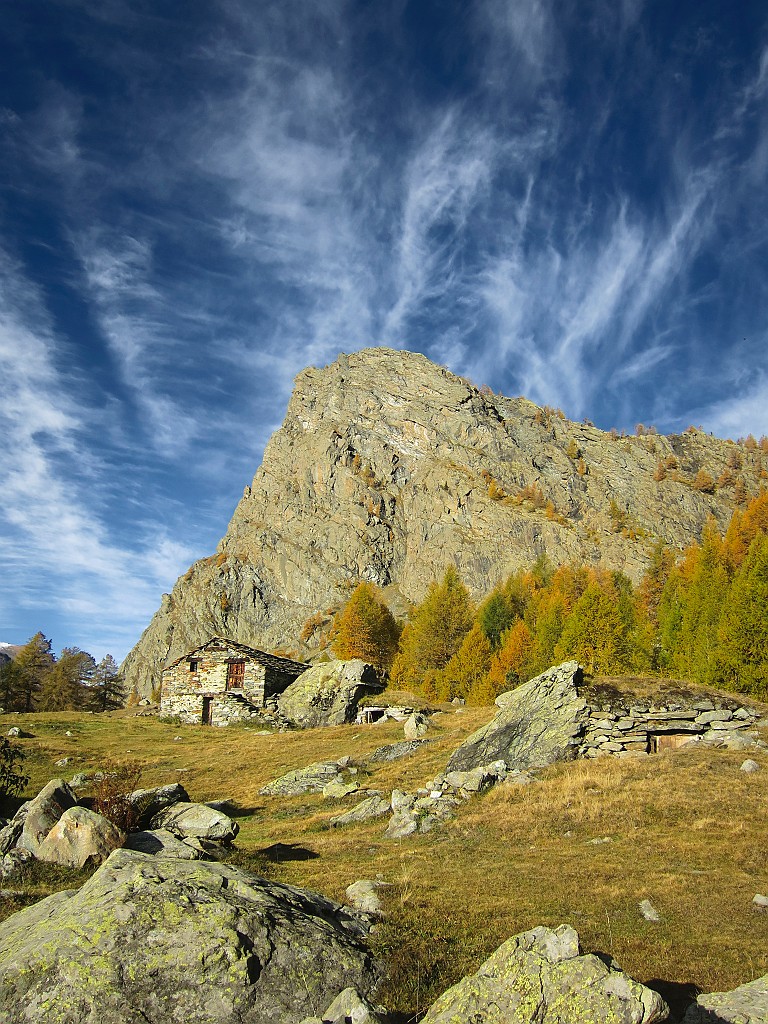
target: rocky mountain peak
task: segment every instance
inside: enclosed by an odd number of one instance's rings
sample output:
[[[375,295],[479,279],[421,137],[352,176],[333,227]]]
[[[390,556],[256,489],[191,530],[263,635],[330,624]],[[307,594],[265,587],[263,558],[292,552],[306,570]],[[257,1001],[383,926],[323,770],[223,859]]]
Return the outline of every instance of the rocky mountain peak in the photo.
[[[482,596],[499,580],[545,553],[553,564],[574,560],[621,570],[637,581],[659,540],[679,550],[698,537],[709,515],[724,529],[737,500],[758,492],[764,472],[760,452],[692,430],[667,437],[650,432],[624,438],[566,418],[561,411],[493,393],[432,363],[421,354],[374,347],[344,356],[325,368],[308,368],[298,375],[282,427],[269,440],[262,463],[238,505],[215,555],[197,562],[180,578],[123,666],[128,681],[144,694],[152,688],[166,659],[178,657],[213,634],[223,634],[253,646],[311,655],[313,623],[343,602],[360,579],[384,587],[396,610],[422,598],[430,582],[453,563],[476,596]]]

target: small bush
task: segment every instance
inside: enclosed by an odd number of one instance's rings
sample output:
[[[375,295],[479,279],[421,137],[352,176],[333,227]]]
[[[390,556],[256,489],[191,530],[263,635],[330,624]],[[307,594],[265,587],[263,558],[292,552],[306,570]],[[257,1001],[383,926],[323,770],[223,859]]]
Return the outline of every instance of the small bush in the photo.
[[[128,832],[135,828],[141,815],[142,808],[132,804],[129,798],[131,793],[138,788],[143,769],[142,764],[134,759],[123,763],[105,765],[101,779],[97,782],[94,794],[93,807],[94,811],[104,816],[123,832]]]
[[[24,760],[25,754],[21,747],[11,744],[9,740],[3,737],[0,741],[0,803],[4,803],[7,798],[19,794],[29,780],[29,776],[19,769],[20,762]]]
[[[699,470],[693,482],[693,488],[703,493],[712,494],[715,490],[715,483],[709,473],[702,469],[703,470]]]

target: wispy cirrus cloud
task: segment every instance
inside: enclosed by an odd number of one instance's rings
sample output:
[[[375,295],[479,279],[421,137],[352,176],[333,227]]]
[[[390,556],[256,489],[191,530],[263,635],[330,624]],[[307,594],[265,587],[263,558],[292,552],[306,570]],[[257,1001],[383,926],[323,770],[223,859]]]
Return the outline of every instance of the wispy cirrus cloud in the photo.
[[[0,450],[0,476],[2,487],[0,554],[6,567],[0,602],[0,618],[12,629],[21,607],[47,607],[78,620],[86,613],[98,621],[99,649],[124,650],[131,634],[130,618],[151,613],[159,585],[167,585],[192,554],[189,548],[162,536],[162,530],[153,527],[145,549],[120,545],[110,535],[104,516],[108,487],[90,439],[91,432],[100,428],[99,415],[88,407],[87,397],[77,391],[81,383],[66,372],[66,358],[39,293],[25,278],[19,264],[0,251],[0,372],[6,384],[0,415],[4,443]],[[63,642],[86,644],[93,640],[72,622],[72,631]],[[157,560],[157,550],[165,552],[162,566]]]

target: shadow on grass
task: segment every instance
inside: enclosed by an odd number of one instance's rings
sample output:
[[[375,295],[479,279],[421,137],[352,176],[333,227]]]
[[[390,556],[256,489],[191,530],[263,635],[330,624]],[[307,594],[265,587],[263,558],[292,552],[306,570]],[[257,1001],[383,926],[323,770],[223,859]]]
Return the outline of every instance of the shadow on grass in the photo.
[[[679,1021],[683,1018],[687,1009],[702,991],[700,987],[693,983],[677,983],[655,978],[644,982],[647,987],[657,992],[665,1001],[670,1008],[672,1018]],[[714,1024],[722,1018],[716,1017],[711,1018],[705,1018],[709,1024]]]
[[[306,861],[319,858],[319,854],[311,850],[296,844],[286,844],[278,842],[258,851],[259,855],[274,863],[278,863],[292,861]]]

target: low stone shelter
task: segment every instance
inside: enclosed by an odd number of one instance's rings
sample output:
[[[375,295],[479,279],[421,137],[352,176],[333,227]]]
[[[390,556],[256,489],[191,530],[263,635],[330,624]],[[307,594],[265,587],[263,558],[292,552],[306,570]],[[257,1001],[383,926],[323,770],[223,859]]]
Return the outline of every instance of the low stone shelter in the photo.
[[[269,699],[281,693],[310,666],[303,663],[264,652],[227,638],[214,636],[205,643],[177,659],[163,670],[160,709],[162,714],[178,716],[186,724],[224,725],[256,715],[263,709]]]

